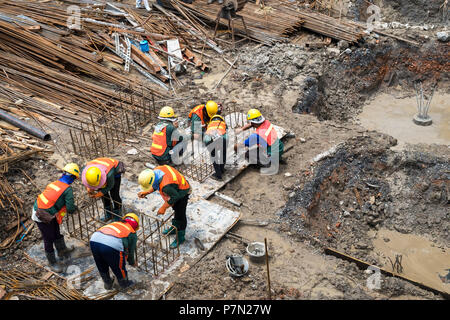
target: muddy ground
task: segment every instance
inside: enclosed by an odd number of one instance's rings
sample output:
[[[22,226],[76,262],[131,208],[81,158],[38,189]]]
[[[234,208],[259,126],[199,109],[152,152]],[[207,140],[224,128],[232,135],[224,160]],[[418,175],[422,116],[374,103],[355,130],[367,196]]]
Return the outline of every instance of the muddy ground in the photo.
[[[434,246],[448,254],[449,234],[449,147],[444,144],[411,145],[405,142],[400,150],[392,150],[399,146],[396,138],[379,132],[369,131],[356,120],[365,105],[381,93],[399,97],[414,97],[414,82],[420,80],[428,87],[437,82],[440,94],[449,93],[449,73],[448,44],[436,41],[435,30],[397,30],[395,34],[425,42],[419,48],[387,37],[376,38],[369,36],[364,44],[352,45],[334,42],[325,48],[311,49],[301,44],[280,44],[270,47],[246,43],[235,52],[224,55],[229,62],[239,57],[237,65],[216,90],[212,89],[230,66],[221,58],[205,58],[212,71],[206,74],[196,71],[194,76],[180,77],[185,86],[175,91],[181,102],[173,105],[180,114],[186,115],[192,107],[211,98],[244,112],[255,106],[272,122],[290,131],[284,145],[294,147],[284,155],[285,162],[276,176],[260,176],[258,169],[249,168],[221,191],[244,204],[238,209],[229,203],[214,197],[210,200],[242,212],[242,220],[230,231],[250,241],[263,241],[268,238],[272,295],[275,299],[442,299],[442,297],[398,278],[382,276],[381,289],[370,290],[367,285],[368,274],[354,264],[323,254],[323,247],[329,246],[381,267],[386,266],[387,256],[381,253],[375,240],[387,230],[404,235],[416,235],[430,240]],[[225,257],[231,253],[246,254],[244,243],[225,237],[202,259],[179,277],[164,299],[267,299],[266,262],[250,260],[249,274],[241,278],[231,278],[225,267]],[[6,177],[15,185],[25,202],[25,212],[29,213],[37,192],[60,173],[57,166],[66,161],[82,162],[84,160],[63,150],[60,154],[49,159],[33,158],[19,164],[33,180],[33,183],[14,169]],[[387,17],[405,23],[439,23],[439,12],[434,1],[414,5],[407,1],[385,1]],[[152,163],[147,140],[121,145],[112,155],[127,163],[127,178],[136,179],[146,162]],[[41,239],[39,231],[35,228],[24,240],[1,252],[0,269],[14,267],[37,271],[37,267],[25,260],[21,250]],[[338,145],[334,153],[316,163],[314,157]],[[245,224],[245,220],[267,221],[269,225],[261,227]],[[322,37],[306,33],[304,41],[322,41]],[[55,128],[62,140],[66,138],[61,128]],[[429,8],[430,14],[423,19],[423,7]],[[363,3],[352,1],[360,13]],[[139,150],[137,155],[126,154],[132,148]],[[79,184],[75,193],[83,192]],[[348,47],[352,53],[342,53]]]

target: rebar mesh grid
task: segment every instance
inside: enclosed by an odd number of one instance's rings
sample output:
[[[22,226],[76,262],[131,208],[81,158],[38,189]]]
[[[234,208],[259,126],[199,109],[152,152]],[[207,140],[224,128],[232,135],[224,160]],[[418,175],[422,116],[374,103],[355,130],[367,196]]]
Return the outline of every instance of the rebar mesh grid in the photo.
[[[134,212],[140,219],[139,228],[136,232],[138,239],[137,243],[136,256],[137,268],[141,270],[156,276],[163,272],[179,257],[180,253],[179,248],[174,249],[170,249],[170,236],[162,234],[165,228],[172,228],[176,231],[178,230],[167,221],[172,218],[173,214],[166,219],[159,219],[151,217],[128,206],[121,204],[123,214]],[[80,207],[79,211],[65,218],[67,231],[71,237],[78,239],[88,244],[93,233],[101,227],[113,221],[105,222],[101,220],[102,216],[106,213],[100,200],[85,199]],[[121,218],[121,217],[112,212],[108,212],[114,217]],[[175,231],[175,238],[178,243],[178,233]]]

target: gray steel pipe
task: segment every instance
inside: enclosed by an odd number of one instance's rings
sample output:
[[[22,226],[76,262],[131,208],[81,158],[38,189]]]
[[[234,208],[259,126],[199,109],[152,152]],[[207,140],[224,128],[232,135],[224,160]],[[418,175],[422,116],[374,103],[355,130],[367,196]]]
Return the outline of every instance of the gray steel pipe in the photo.
[[[47,133],[21,120],[2,110],[0,110],[0,119],[1,119],[25,131],[26,132],[43,140],[46,141],[50,140],[51,138],[50,134]]]

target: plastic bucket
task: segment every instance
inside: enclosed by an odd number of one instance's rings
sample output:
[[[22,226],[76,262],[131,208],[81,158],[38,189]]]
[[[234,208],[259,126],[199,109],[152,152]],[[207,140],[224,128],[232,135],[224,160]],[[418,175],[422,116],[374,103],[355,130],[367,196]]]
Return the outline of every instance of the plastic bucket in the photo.
[[[142,52],[149,52],[149,47],[148,42],[147,40],[144,40],[140,41],[140,48]]]

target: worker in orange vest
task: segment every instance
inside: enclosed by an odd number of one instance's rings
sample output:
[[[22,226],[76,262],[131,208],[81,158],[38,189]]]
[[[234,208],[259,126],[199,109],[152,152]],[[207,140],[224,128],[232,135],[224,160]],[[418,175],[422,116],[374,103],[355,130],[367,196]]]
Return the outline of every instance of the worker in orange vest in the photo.
[[[164,215],[166,211],[169,207],[173,207],[175,214],[171,224],[176,228],[167,228],[163,232],[163,234],[175,234],[175,229],[176,229],[177,238],[169,245],[172,249],[176,248],[185,241],[185,230],[187,225],[186,208],[188,203],[189,195],[191,191],[189,184],[185,177],[174,168],[167,165],[162,166],[157,166],[154,170],[146,169],[139,174],[138,181],[143,191],[138,193],[138,198],[144,198],[148,195],[158,190],[165,202],[161,208],[157,212],[158,215]]]
[[[104,222],[108,222],[112,217],[116,221],[120,220],[122,213],[122,201],[120,194],[121,175],[125,172],[125,168],[123,162],[110,158],[97,158],[87,163],[82,172],[82,182],[91,198],[102,198],[105,212],[103,217],[100,219]]]
[[[212,117],[218,113],[222,109],[222,105],[210,100],[206,104],[202,104],[195,107],[189,112],[188,118],[191,123],[191,134],[194,139],[201,139]]]
[[[224,119],[221,115],[217,114],[211,118],[211,120],[207,127],[204,138],[204,142],[210,152],[215,173],[211,177],[216,180],[222,180],[222,176],[225,171],[226,156],[227,132],[227,125]]]
[[[163,165],[166,164],[173,165],[172,156],[175,152],[178,156],[182,156],[183,150],[183,137],[177,129],[178,127],[178,119],[172,107],[166,106],[161,109],[158,117],[161,121],[156,125],[152,137],[152,143],[150,151],[159,165]]]
[[[135,254],[136,250],[137,238],[136,232],[139,227],[139,219],[137,215],[133,213],[129,213],[124,216],[122,220],[108,224],[98,229],[90,238],[90,246],[97,268],[104,283],[104,288],[109,291],[113,286],[113,280],[110,276],[109,270],[110,268],[116,277],[121,288],[125,289],[131,286],[134,282],[128,279],[128,274],[126,268],[126,262],[133,266],[137,266],[137,258]]]
[[[45,254],[51,269],[55,272],[59,273],[63,271],[62,267],[56,259],[54,248],[55,247],[59,258],[63,261],[70,258],[70,253],[75,249],[72,247],[67,247],[65,243],[64,237],[60,232],[60,225],[66,213],[71,214],[76,211],[76,206],[74,201],[73,190],[71,185],[80,175],[80,171],[78,165],[74,163],[69,163],[63,169],[63,174],[58,180],[48,184],[44,191],[38,196],[34,204],[32,212],[32,220],[35,221],[43,237]]]
[[[246,158],[252,162],[256,160],[254,164],[263,167],[269,167],[274,160],[280,162],[284,149],[284,145],[278,137],[275,129],[269,120],[266,120],[259,110],[255,109],[249,109],[247,116],[247,120],[250,122],[241,128],[236,130],[237,133],[253,128],[257,130],[244,141],[243,145],[248,148],[253,146],[257,146],[256,154],[258,159],[250,159],[250,152],[246,151]],[[234,148],[236,152],[239,146],[235,144]],[[278,159],[272,158],[276,155]],[[275,146],[276,150],[272,150]]]

